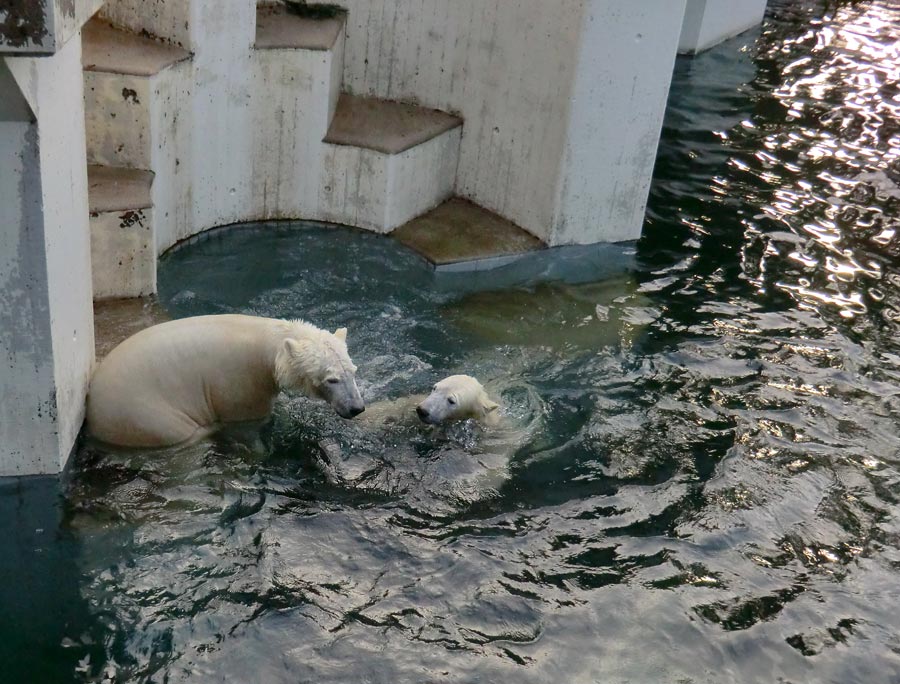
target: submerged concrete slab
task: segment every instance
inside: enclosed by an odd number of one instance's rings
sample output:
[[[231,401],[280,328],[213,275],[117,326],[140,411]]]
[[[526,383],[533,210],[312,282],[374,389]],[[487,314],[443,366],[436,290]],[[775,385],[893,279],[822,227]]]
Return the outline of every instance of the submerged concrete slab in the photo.
[[[341,94],[333,120],[324,141],[331,144],[354,146],[389,154],[397,154],[434,138],[445,132],[462,125],[462,119],[442,111],[381,99]]]
[[[89,211],[93,214],[107,212],[137,210],[152,207],[151,190],[154,174],[150,171],[109,166],[89,165],[88,172]]]
[[[340,12],[335,15],[320,18],[300,16],[291,12],[283,5],[265,5],[257,7],[255,47],[259,49],[302,49],[323,51],[332,49],[344,27],[346,13]]]
[[[92,19],[83,28],[83,38],[82,65],[85,70],[142,76],[152,76],[172,65],[190,58],[190,53],[183,49],[147,38],[125,30],[119,29],[100,19]]]
[[[504,257],[513,257],[541,249],[545,246],[539,239],[498,215],[464,199],[454,198],[399,228],[391,233],[398,241],[420,254],[438,267],[467,262],[475,269],[476,263],[487,260],[498,265],[509,260]]]
[[[114,299],[94,303],[94,333],[96,358],[98,362],[123,341],[132,335],[146,328],[172,319],[155,297],[142,297],[144,298]]]

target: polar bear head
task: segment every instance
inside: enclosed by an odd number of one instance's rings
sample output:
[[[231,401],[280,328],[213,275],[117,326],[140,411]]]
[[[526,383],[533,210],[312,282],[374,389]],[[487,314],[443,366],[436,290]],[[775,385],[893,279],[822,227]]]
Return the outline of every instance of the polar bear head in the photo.
[[[416,407],[416,412],[422,421],[429,424],[436,424],[448,421],[473,418],[480,421],[496,410],[499,405],[490,399],[480,382],[473,377],[466,375],[453,375],[442,380],[435,385],[431,394]]]
[[[341,328],[332,333],[317,328],[309,324],[297,321],[290,326],[276,355],[275,366],[276,381],[280,389],[298,391],[310,397],[325,400],[341,417],[351,418],[363,412],[365,406],[356,383],[356,367],[350,359],[346,344],[347,328]]]

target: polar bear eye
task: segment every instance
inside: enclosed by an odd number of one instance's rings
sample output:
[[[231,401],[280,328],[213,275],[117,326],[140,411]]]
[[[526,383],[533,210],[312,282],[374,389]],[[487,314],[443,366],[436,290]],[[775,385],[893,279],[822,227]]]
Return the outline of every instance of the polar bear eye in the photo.
[[[339,383],[340,382],[338,378],[329,378],[325,381],[329,384],[330,384],[334,385]]]
[[[456,399],[455,399],[452,397],[448,397],[448,399],[447,400],[450,405],[456,405],[457,403]]]

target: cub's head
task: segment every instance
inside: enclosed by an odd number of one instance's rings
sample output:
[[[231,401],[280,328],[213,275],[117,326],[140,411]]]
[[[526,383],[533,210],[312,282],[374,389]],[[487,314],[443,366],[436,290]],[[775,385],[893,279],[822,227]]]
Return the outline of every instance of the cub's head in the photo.
[[[468,375],[453,375],[442,380],[435,385],[431,394],[416,407],[416,412],[422,421],[429,424],[437,424],[448,421],[471,419],[481,420],[498,409],[498,404],[491,400],[478,380]]]
[[[306,324],[297,324],[295,331],[284,339],[276,357],[275,367],[276,380],[280,389],[298,391],[310,397],[325,400],[342,418],[351,418],[365,411],[365,406],[356,383],[356,367],[350,359],[346,344],[347,328],[337,329],[333,334]]]

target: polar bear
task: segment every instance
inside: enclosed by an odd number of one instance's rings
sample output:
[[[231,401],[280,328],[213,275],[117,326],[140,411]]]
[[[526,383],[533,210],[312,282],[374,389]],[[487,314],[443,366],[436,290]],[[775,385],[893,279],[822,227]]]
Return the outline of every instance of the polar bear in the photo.
[[[92,378],[87,401],[87,432],[102,442],[118,446],[158,448],[199,440],[215,431],[221,424],[265,419],[270,415],[276,395],[283,390],[294,390],[329,403],[340,416],[350,419],[366,410],[355,380],[356,369],[347,352],[345,327],[330,333],[300,320],[291,321],[243,315],[212,315],[181,319],[152,326],[125,340],[100,363]]]
[[[475,378],[468,375],[452,375],[435,384],[431,393],[427,396],[421,394],[380,402],[370,406],[364,420],[367,424],[413,422],[416,414],[421,422],[431,425],[473,419],[486,426],[496,426],[499,421],[499,405],[490,398],[481,383]]]
[[[518,380],[490,384],[503,405],[498,404],[475,377],[455,374],[438,382],[428,396],[422,394],[375,402],[367,406],[366,412],[346,434],[319,441],[318,453],[313,454],[318,468],[330,484],[396,494],[401,493],[423,506],[453,509],[497,496],[511,476],[511,461],[518,450],[530,443],[542,429],[544,412],[539,396],[531,387]]]
[[[495,426],[499,423],[498,404],[489,398],[484,388],[478,380],[472,376],[460,374],[447,377],[436,384],[430,394],[416,408],[416,413],[423,422],[430,424],[437,424],[449,421],[473,419],[485,425]]]

